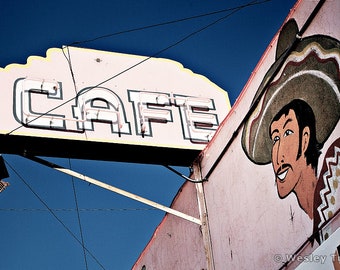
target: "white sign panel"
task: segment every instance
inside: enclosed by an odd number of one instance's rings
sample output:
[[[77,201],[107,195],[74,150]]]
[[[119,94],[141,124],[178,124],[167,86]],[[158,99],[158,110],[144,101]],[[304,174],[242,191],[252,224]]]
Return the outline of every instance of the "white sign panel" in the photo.
[[[226,92],[204,77],[193,73],[177,62],[169,60],[71,47],[61,49],[53,48],[48,50],[46,58],[38,57],[30,57],[26,65],[12,64],[0,70],[1,112],[2,118],[0,125],[1,152],[5,152],[25,154],[62,156],[148,163],[186,164],[191,163],[193,159],[211,139],[219,125],[230,109],[230,103]]]

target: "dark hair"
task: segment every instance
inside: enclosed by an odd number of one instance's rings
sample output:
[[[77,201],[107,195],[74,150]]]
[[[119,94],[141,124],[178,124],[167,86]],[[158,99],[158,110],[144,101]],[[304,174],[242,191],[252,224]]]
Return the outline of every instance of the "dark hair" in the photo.
[[[299,148],[298,152],[297,159],[301,156],[302,152],[302,148],[301,144],[302,140],[302,132],[304,128],[308,126],[310,130],[310,137],[308,146],[306,150],[305,154],[307,165],[311,164],[316,174],[318,162],[318,159],[321,153],[320,148],[321,150],[321,145],[317,142],[316,135],[315,115],[312,109],[305,101],[298,99],[294,99],[289,103],[282,108],[275,116],[271,122],[278,121],[282,115],[288,115],[290,109],[292,109],[295,113],[297,120],[299,128]]]

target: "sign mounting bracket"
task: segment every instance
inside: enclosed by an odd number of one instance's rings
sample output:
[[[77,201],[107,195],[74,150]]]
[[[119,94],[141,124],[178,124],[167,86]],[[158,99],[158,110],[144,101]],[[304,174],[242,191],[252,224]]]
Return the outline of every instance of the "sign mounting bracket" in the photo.
[[[201,220],[181,212],[176,210],[160,204],[147,199],[129,192],[123,190],[95,179],[74,171],[53,163],[37,157],[33,156],[22,156],[31,160],[56,170],[63,173],[77,178],[83,181],[87,182],[105,189],[116,193],[129,198],[140,202],[171,214],[202,226]]]

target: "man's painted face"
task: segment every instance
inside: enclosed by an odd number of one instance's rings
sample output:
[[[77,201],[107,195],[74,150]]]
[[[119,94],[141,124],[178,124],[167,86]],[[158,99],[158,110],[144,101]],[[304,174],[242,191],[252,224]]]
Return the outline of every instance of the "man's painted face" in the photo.
[[[285,198],[289,193],[293,191],[300,178],[301,172],[306,166],[306,160],[303,153],[300,157],[298,157],[299,143],[299,128],[296,116],[294,110],[289,110],[289,113],[280,117],[278,121],[273,121],[270,128],[272,143],[273,141],[272,150],[272,163],[275,174],[278,192],[280,198]]]

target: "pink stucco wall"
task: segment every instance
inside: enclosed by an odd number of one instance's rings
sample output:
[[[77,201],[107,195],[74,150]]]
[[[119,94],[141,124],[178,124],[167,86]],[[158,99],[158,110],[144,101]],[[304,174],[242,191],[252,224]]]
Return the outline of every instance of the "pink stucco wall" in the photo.
[[[277,183],[272,164],[262,165],[250,160],[242,148],[242,133],[244,126],[242,122],[248,111],[259,87],[268,70],[275,60],[275,53],[279,35],[275,35],[257,66],[239,98],[209,144],[202,152],[199,157],[202,176],[209,179],[204,184],[205,198],[209,222],[214,269],[281,269],[290,257],[294,255],[304,256],[310,254],[321,245],[315,241],[308,241],[313,232],[313,220],[302,207],[293,191],[285,199],[278,196]],[[134,268],[140,270],[144,264],[147,269],[208,269],[205,259],[203,239],[198,226],[171,216],[167,215],[156,231],[149,244],[141,255]],[[340,1],[326,1],[304,33],[304,37],[316,36],[320,34],[330,36],[339,43],[340,37]],[[188,210],[189,205],[195,206],[189,211],[197,215],[195,187],[190,183],[186,183],[174,201],[173,207]],[[316,6],[315,1],[298,1],[286,19],[294,18],[300,29]],[[319,176],[328,149],[340,136],[340,125],[338,120],[323,145],[317,172]],[[340,226],[339,206],[334,207],[334,211],[322,228],[324,235],[332,235]],[[333,188],[337,191],[340,178],[340,158],[333,154],[334,158],[327,156],[327,166],[334,168],[329,178],[333,178]],[[329,258],[336,250],[324,250],[329,264],[308,264],[309,269],[329,269],[333,265]],[[287,265],[288,269],[295,269],[300,263],[309,263],[303,256]],[[335,88],[337,97],[330,101],[335,104],[334,115],[339,113],[339,88]],[[334,54],[334,61],[339,68],[339,47]],[[340,200],[340,196],[338,191],[336,197],[331,200],[335,206]],[[326,237],[323,243],[327,242]]]
[[[156,229],[152,238],[133,267],[134,270],[169,269],[206,269],[206,264],[201,230],[199,225],[193,223],[170,214],[166,214],[161,224]],[[197,218],[199,218],[197,201],[196,196],[196,189],[194,184],[187,182],[182,187],[173,201],[171,207],[177,210]]]

